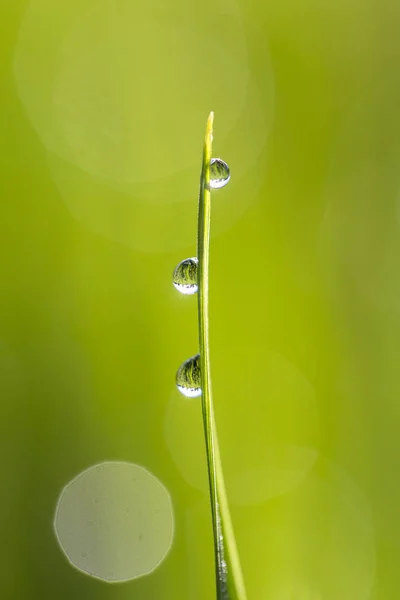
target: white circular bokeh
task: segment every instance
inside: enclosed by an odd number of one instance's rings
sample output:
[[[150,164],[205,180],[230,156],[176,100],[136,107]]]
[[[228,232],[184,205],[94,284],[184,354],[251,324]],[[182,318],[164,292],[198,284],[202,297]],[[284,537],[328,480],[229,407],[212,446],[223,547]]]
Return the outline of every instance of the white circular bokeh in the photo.
[[[91,467],[81,473],[64,487],[58,500],[54,522],[54,530],[60,546],[69,561],[79,570],[110,583],[131,580],[150,573],[162,562],[171,547],[174,531],[174,517],[170,495],[162,483],[146,469],[136,464],[121,462],[104,462]]]

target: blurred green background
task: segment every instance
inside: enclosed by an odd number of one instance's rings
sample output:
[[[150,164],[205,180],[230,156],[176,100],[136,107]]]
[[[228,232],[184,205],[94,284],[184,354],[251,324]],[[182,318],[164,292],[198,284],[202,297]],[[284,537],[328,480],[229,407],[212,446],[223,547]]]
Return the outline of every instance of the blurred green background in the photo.
[[[262,2],[254,0],[161,1],[107,0],[2,0],[0,26],[1,233],[0,368],[2,479],[0,490],[1,599],[201,600],[214,598],[212,543],[199,401],[185,401],[175,389],[174,376],[179,364],[197,351],[196,300],[182,297],[172,288],[171,271],[180,260],[195,253],[198,184],[204,127],[209,110],[215,110],[214,153],[230,163],[231,184],[213,194],[210,300],[212,374],[217,418],[228,493],[250,600],[389,600],[398,598],[400,586],[399,437],[400,229],[399,3],[364,0]],[[63,486],[85,469],[104,460],[130,461],[147,467],[169,490],[174,505],[175,537],[171,552],[152,575],[115,586],[73,570],[61,553],[52,529],[55,506]]]

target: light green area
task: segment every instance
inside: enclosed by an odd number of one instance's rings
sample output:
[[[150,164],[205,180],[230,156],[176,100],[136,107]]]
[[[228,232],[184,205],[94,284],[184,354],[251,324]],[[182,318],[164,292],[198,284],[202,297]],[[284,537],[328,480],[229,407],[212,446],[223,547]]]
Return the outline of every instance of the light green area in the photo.
[[[196,298],[180,296],[172,286],[172,271],[179,261],[195,254],[198,183],[205,117],[215,110],[214,154],[228,162],[232,178],[227,188],[213,192],[210,280],[210,324],[213,394],[226,483],[249,600],[302,600],[397,600],[400,587],[400,487],[398,483],[400,396],[399,364],[400,312],[400,158],[399,12],[396,3],[293,1],[159,2],[51,0],[2,2],[0,19],[1,243],[0,378],[2,474],[0,501],[1,599],[206,600],[214,598],[214,574],[200,403],[180,397],[174,378],[181,361],[198,352]],[[175,538],[171,553],[153,574],[123,585],[108,585],[73,570],[60,551],[51,528],[57,499],[64,485],[87,467],[105,460],[129,461],[146,467],[168,488],[174,504]]]

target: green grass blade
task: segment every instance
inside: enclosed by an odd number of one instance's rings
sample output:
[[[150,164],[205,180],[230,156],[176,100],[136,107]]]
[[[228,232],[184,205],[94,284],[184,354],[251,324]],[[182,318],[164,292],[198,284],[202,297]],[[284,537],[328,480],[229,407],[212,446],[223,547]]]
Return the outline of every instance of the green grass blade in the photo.
[[[210,163],[212,155],[213,119],[215,115],[211,112],[208,118],[206,129],[200,185],[198,212],[198,301],[199,345],[202,388],[202,406],[208,468],[212,515],[218,600],[246,600],[246,593],[228,505],[219,450],[212,398],[210,366],[208,300],[209,261],[211,204],[210,175]]]

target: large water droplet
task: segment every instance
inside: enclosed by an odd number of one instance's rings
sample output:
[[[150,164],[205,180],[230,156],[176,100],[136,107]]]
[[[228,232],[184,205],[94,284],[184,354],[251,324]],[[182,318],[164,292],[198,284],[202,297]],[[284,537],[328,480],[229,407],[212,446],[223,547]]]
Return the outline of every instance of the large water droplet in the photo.
[[[184,362],[179,368],[176,375],[176,384],[178,389],[185,397],[192,398],[200,396],[202,392],[201,387],[200,360],[200,355],[197,354]]]
[[[210,187],[215,189],[223,187],[229,182],[230,178],[230,171],[229,167],[226,162],[219,158],[212,158],[210,164]]]
[[[174,270],[173,275],[173,284],[178,291],[187,295],[196,293],[198,290],[198,279],[197,275],[198,271],[198,259],[194,257],[183,260],[179,263]]]

